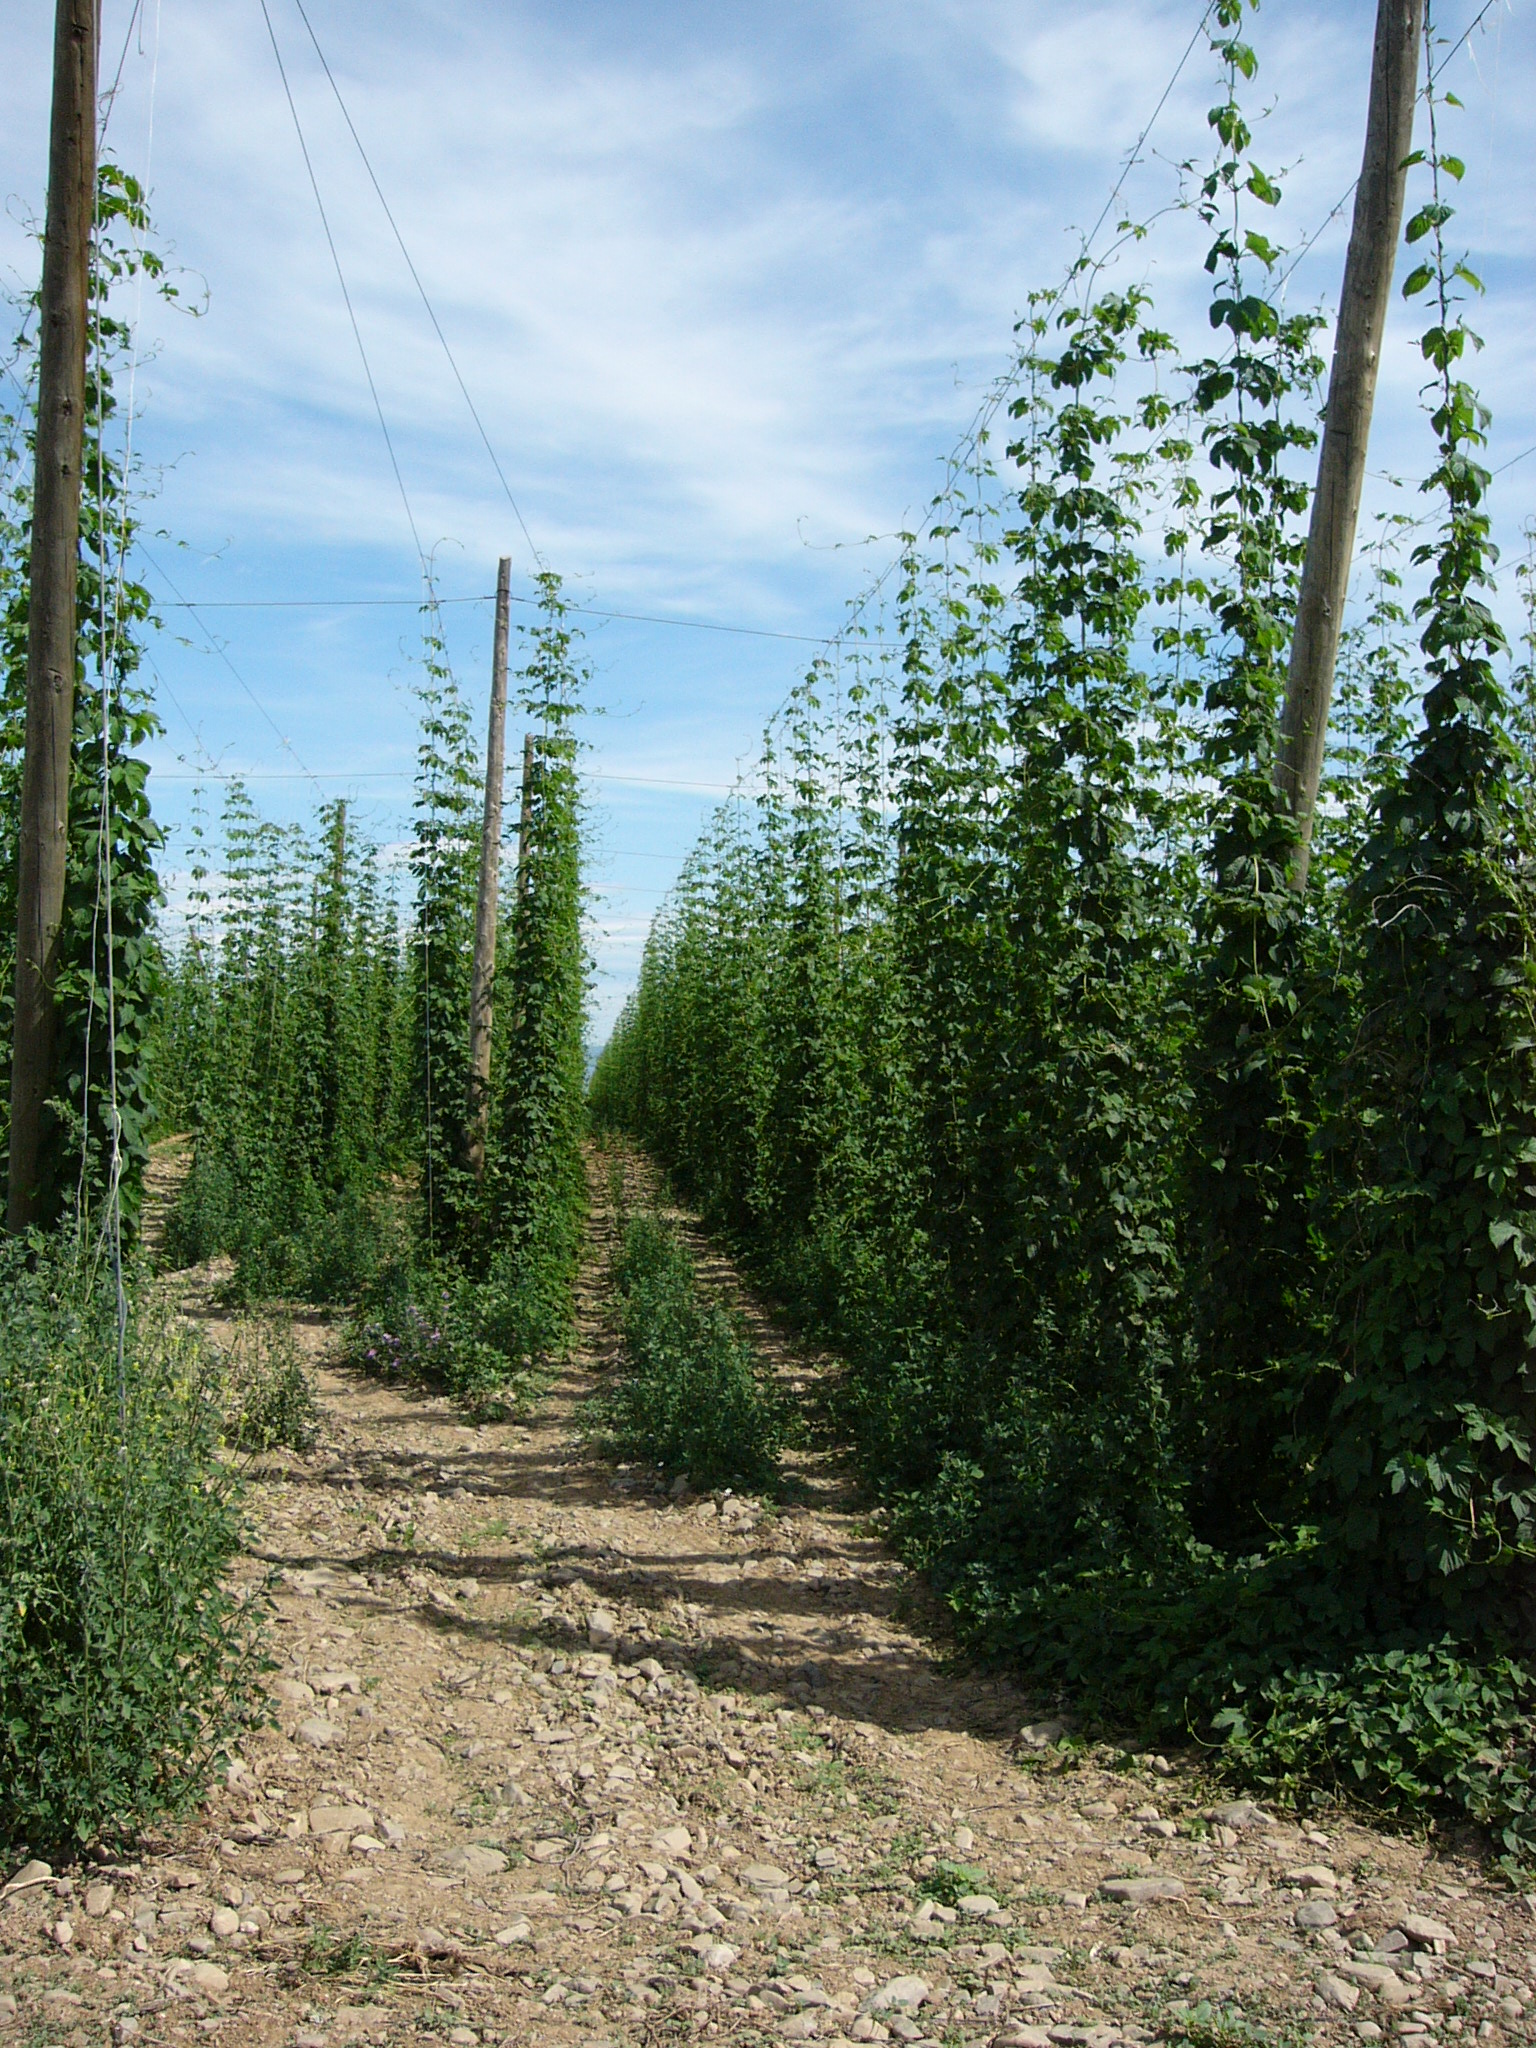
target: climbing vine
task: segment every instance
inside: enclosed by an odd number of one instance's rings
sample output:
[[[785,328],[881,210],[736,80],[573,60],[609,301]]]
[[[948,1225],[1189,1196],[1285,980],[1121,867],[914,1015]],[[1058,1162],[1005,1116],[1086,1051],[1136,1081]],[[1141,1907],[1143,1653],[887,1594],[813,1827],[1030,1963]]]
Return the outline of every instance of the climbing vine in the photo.
[[[593,1110],[639,1135],[797,1313],[844,1349],[846,1422],[909,1554],[932,1572],[966,1637],[1119,1719],[1226,1742],[1229,1756],[1292,1793],[1339,1772],[1385,1800],[1445,1799],[1530,1849],[1519,1727],[1529,1681],[1511,1657],[1536,1518],[1536,1457],[1528,1432],[1536,1114],[1528,663],[1501,681],[1480,405],[1463,369],[1473,341],[1452,297],[1472,275],[1446,252],[1445,96],[1431,83],[1430,196],[1409,221],[1409,297],[1428,292],[1436,536],[1394,512],[1367,553],[1365,603],[1347,638],[1311,888],[1292,885],[1294,830],[1274,769],[1321,391],[1316,315],[1286,308],[1282,179],[1261,167],[1243,97],[1259,70],[1244,0],[1211,10],[1213,161],[1189,196],[1206,238],[1210,340],[1191,349],[1160,329],[1144,285],[1087,262],[1032,299],[1003,395],[1014,429],[998,462],[986,409],[922,528],[766,737],[756,798],[721,812],[653,930],[636,992],[595,1069]]]
[[[144,746],[161,731],[150,694],[137,680],[152,612],[151,595],[130,569],[145,488],[131,455],[117,388],[136,343],[114,295],[140,278],[168,301],[179,295],[153,242],[145,193],[133,177],[108,161],[97,179],[97,228],[90,269],[76,681],[66,893],[57,987],[57,1057],[41,1162],[41,1212],[46,1218],[98,1207],[108,1183],[114,1097],[123,1156],[122,1201],[130,1230],[136,1215],[154,1108],[154,1013],[161,989],[156,919],[161,897],[155,862],[162,840],[148,803]],[[7,822],[0,840],[0,1147],[7,1127],[16,921],[16,874],[26,690],[27,593],[36,354],[36,292],[21,301],[9,368],[15,399],[0,410],[0,814]],[[114,1016],[115,1059],[108,1051],[108,1009]]]

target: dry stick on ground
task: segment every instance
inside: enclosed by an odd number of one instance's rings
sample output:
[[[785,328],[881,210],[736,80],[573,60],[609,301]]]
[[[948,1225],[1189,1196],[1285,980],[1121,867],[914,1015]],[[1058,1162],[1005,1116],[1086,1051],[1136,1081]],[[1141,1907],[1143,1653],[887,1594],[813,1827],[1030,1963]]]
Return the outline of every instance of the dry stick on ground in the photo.
[[[65,890],[77,632],[76,608],[89,300],[89,267],[96,175],[96,90],[100,23],[96,0],[57,0],[48,193],[40,302],[39,377],[29,575],[26,724],[17,885],[18,894],[7,1221],[12,1232],[25,1229],[36,1217],[44,1106],[53,1081],[56,1025],[53,987]]]
[[[1295,886],[1305,888],[1312,828],[1324,757],[1326,731],[1363,482],[1383,334],[1401,225],[1425,18],[1425,0],[1379,0],[1364,155],[1346,261],[1317,480],[1296,615],[1276,772],[1277,787],[1289,801],[1300,832],[1292,863]]]

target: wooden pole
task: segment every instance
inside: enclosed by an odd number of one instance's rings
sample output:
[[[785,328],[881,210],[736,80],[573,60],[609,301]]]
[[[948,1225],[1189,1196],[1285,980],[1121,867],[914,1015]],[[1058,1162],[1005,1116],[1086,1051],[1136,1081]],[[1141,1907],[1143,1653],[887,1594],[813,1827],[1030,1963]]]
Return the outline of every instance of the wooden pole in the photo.
[[[1298,599],[1276,769],[1276,786],[1289,803],[1300,830],[1291,876],[1298,890],[1306,886],[1313,821],[1323,765],[1326,731],[1361,496],[1383,334],[1400,236],[1425,20],[1425,0],[1378,0],[1365,147],[1346,261],[1308,542]]]
[[[46,220],[40,298],[38,399],[29,566],[25,744],[18,855],[18,899],[7,1214],[8,1228],[18,1232],[37,1220],[44,1110],[54,1076],[56,1028],[54,991],[65,888],[77,638],[76,612],[91,245],[96,175],[96,105],[99,29],[98,0],[57,0]]]
[[[467,1162],[477,1181],[483,1180],[489,1119],[492,1024],[504,783],[511,560],[503,557],[498,566],[484,807],[470,1010],[470,1064]]]

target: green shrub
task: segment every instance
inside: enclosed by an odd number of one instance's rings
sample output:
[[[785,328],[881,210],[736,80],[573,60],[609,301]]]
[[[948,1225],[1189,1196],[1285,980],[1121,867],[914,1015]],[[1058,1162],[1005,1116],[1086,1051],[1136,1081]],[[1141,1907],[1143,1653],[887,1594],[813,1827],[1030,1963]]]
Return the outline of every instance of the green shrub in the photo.
[[[242,1323],[224,1360],[226,1424],[229,1442],[246,1451],[264,1451],[280,1447],[302,1452],[311,1449],[319,1436],[320,1416],[315,1391],[299,1357],[290,1321],[266,1319]]]
[[[626,1225],[616,1276],[621,1292],[626,1369],[597,1402],[599,1428],[615,1451],[687,1476],[696,1487],[732,1484],[760,1487],[773,1483],[784,1434],[783,1407],[755,1370],[751,1343],[739,1319],[700,1298],[692,1259],[679,1238],[653,1215],[640,1215]]]
[[[242,1194],[236,1189],[227,1160],[200,1148],[166,1225],[166,1259],[172,1267],[196,1264],[224,1252],[232,1253],[236,1266],[220,1294],[235,1306],[277,1299],[319,1303],[354,1302],[376,1277],[400,1231],[389,1227],[387,1198],[356,1187],[327,1192],[311,1186],[301,1200],[288,1197],[269,1207],[259,1192]]]
[[[114,1293],[66,1240],[0,1244],[0,1562],[0,1839],[37,1848],[111,1842],[196,1801],[217,1753],[249,1713],[260,1656],[256,1612],[230,1592],[225,1576],[241,1542],[236,1479],[218,1457],[224,1418],[216,1376],[198,1339],[157,1296],[130,1302],[123,1372],[119,1378]]]
[[[1407,1813],[1428,1809],[1458,1813],[1490,1829],[1510,1868],[1527,1871],[1536,1861],[1536,1805],[1530,1719],[1536,1686],[1528,1670],[1507,1657],[1470,1658],[1449,1639],[1422,1649],[1365,1654],[1323,1670],[1289,1670],[1265,1684],[1250,1703],[1226,1709],[1215,1722],[1226,1735],[1226,1757],[1247,1782],[1268,1787],[1288,1799],[1322,1788]]]
[[[543,1360],[563,1346],[569,1325],[569,1295],[566,1288],[539,1263],[498,1259],[484,1279],[473,1279],[445,1260],[427,1264],[402,1254],[389,1261],[366,1291],[346,1335],[345,1350],[349,1362],[365,1371],[438,1389],[471,1405],[523,1406],[544,1383]]]

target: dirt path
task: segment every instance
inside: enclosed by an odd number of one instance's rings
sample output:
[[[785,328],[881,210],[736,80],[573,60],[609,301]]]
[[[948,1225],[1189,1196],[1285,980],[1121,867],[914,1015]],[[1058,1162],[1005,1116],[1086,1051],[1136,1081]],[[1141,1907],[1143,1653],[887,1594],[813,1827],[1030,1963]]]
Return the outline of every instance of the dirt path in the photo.
[[[576,1430],[580,1407],[614,1349],[605,1306],[611,1221],[599,1172],[576,1356],[529,1424],[468,1425],[448,1404],[318,1367],[327,1439],[312,1458],[269,1458],[254,1482],[252,1571],[277,1569],[272,1694],[278,1726],[253,1735],[196,1827],[139,1862],[12,1890],[0,1907],[0,2018],[27,2047],[217,2037],[230,2045],[416,2041],[658,2044],[672,2039],[995,2042],[1002,2048],[1094,2048],[1184,2034],[1203,2048],[1235,2048],[1245,2035],[1205,2015],[1204,2000],[1280,2037],[1523,2040],[1536,1920],[1470,1861],[1336,1817],[1324,1833],[1229,1805],[1183,1765],[1062,1754],[1013,1688],[951,1673],[901,1619],[911,1592],[824,1454],[801,1458],[787,1508],[739,1499],[670,1500],[590,1456]],[[789,1375],[815,1372],[759,1317],[764,1340]],[[300,1335],[321,1362],[328,1332],[318,1317]]]

